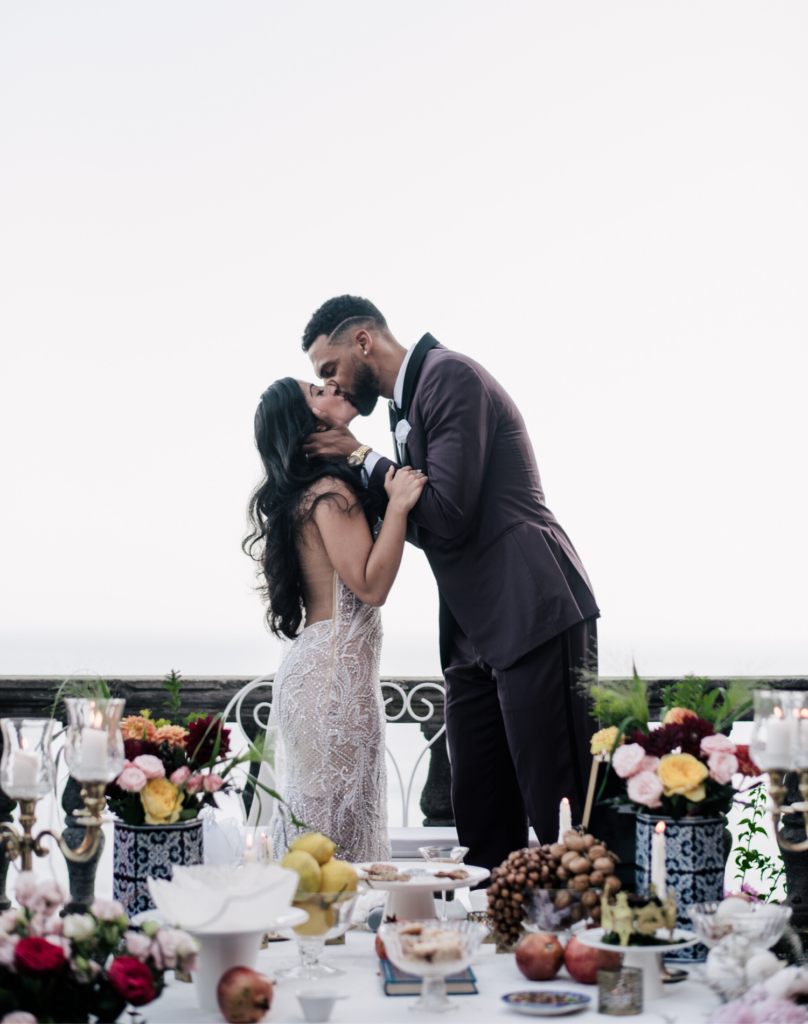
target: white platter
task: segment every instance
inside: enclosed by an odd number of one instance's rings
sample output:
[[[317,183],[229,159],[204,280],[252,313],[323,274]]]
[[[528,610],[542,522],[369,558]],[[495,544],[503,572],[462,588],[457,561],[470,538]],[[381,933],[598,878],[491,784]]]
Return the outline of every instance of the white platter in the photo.
[[[673,929],[673,939],[678,940],[669,944],[650,946],[623,946],[608,944],[600,941],[606,929],[600,928],[581,931],[577,935],[578,940],[584,944],[597,949],[623,954],[623,966],[640,968],[643,972],[644,999],[649,1000],[667,997],[667,992],[662,982],[662,959],[663,955],[689,947],[700,941],[695,933],[681,929]]]
[[[487,879],[490,874],[488,869],[470,865],[419,860],[400,860],[388,862],[365,862],[354,865],[364,883],[371,889],[389,892],[384,915],[401,920],[429,919],[435,917],[433,893],[475,886]],[[409,881],[372,881],[367,879],[366,874],[372,863],[385,863],[396,869],[398,873],[414,874]],[[468,877],[461,879],[440,878],[435,877],[438,872],[455,870],[462,869],[468,873]]]

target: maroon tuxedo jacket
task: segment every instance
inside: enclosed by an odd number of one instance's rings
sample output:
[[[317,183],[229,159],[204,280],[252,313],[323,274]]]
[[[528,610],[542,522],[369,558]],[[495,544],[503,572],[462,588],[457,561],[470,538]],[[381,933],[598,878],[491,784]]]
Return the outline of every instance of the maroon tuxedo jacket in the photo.
[[[409,518],[418,527],[417,538],[429,561],[445,603],[484,661],[496,669],[505,669],[527,653],[579,621],[599,614],[587,574],[568,536],[546,506],[535,457],[523,419],[511,398],[484,368],[466,356],[438,346],[428,351],[406,416],[411,426],[407,441],[411,465],[427,473],[429,481]],[[373,468],[368,488],[381,509],[386,506],[383,479],[392,462],[382,456]]]

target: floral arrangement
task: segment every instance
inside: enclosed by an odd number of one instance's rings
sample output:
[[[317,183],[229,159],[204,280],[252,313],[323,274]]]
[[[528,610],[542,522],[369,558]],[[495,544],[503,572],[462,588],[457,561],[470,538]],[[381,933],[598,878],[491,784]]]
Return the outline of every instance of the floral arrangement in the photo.
[[[51,881],[38,882],[30,871],[20,874],[14,894],[20,906],[0,913],[0,1011],[5,1022],[86,1022],[91,1016],[102,1022],[116,1021],[128,1003],[139,1007],[156,999],[163,989],[165,969],[196,970],[197,942],[187,933],[148,922],[138,927],[131,925],[122,904],[112,900],[95,900],[88,913],[60,916],[59,911],[66,898],[60,887]]]
[[[808,998],[808,969],[801,966],[788,966],[776,971],[771,977],[757,983],[738,999],[721,1006],[710,1018],[711,1024],[808,1024],[808,1007],[804,1004]]]
[[[224,728],[220,715],[196,716],[186,727],[163,720],[153,721],[147,709],[139,715],[128,716],[121,724],[126,758],[123,769],[114,783],[107,788],[107,800],[111,810],[129,825],[163,825],[195,818],[205,804],[216,806],[215,793],[234,787],[228,776],[234,766],[247,758],[228,758],[230,730]]]
[[[609,760],[616,775],[626,783],[626,798],[638,810],[659,809],[662,815],[678,819],[689,813],[727,813],[734,797],[733,775],[754,777],[762,774],[749,757],[748,747],[734,744],[727,735],[733,722],[750,707],[750,688],[745,684],[732,684],[727,688],[709,688],[706,680],[688,677],[664,691],[665,711],[661,728],[650,729],[646,684],[635,671],[632,680],[587,680],[585,685],[593,699],[593,714],[599,714],[605,726],[592,736],[591,751],[594,756]]]

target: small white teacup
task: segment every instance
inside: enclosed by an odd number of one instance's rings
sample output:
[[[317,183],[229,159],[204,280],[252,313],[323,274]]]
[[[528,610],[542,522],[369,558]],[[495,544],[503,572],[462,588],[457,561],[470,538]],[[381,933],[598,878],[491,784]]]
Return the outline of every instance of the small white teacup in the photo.
[[[300,1003],[305,1019],[312,1024],[318,1024],[329,1020],[335,1002],[339,999],[348,999],[347,995],[340,994],[333,989],[321,988],[314,988],[295,992]]]

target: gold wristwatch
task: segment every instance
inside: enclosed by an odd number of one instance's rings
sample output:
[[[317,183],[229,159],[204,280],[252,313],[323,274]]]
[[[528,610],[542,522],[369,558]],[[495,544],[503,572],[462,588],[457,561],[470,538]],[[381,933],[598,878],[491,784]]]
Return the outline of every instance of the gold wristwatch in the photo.
[[[372,450],[371,446],[365,445],[360,445],[357,449],[348,456],[347,461],[348,465],[357,467],[363,465],[367,456]]]

